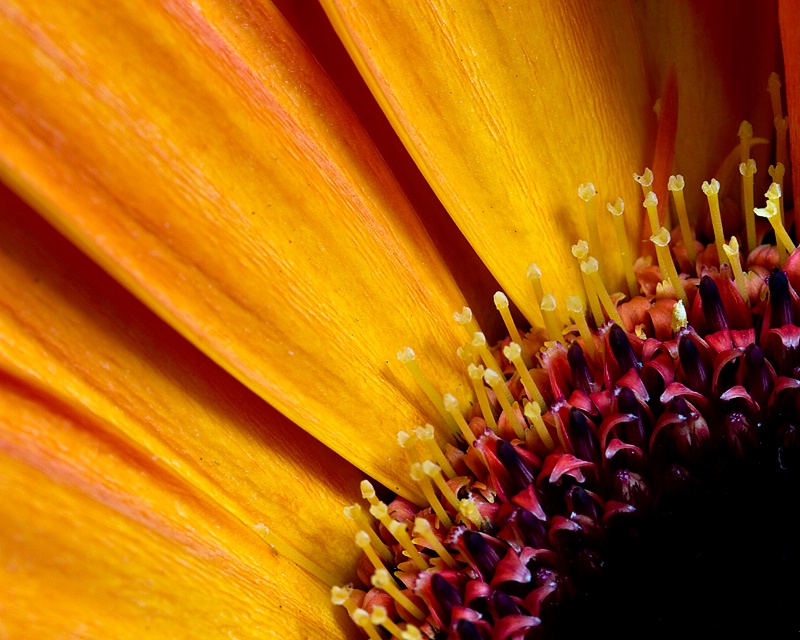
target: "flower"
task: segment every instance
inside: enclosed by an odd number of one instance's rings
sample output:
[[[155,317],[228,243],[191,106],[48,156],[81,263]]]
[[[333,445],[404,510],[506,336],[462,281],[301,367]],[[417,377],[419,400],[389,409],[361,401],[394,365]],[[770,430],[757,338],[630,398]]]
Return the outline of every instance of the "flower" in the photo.
[[[393,441],[397,425],[420,423],[431,413],[426,399],[391,361],[399,341],[413,340],[436,384],[466,400],[467,384],[452,365],[461,329],[446,319],[470,294],[470,253],[440,251],[428,235],[447,223],[435,206],[425,226],[353,111],[276,9],[254,3],[101,4],[3,4],[2,176],[67,237],[214,361],[319,440],[395,491],[415,497]],[[13,491],[7,508],[15,523],[9,578],[17,602],[57,590],[69,593],[49,613],[4,619],[4,625],[29,625],[42,636],[64,632],[63,624],[87,624],[89,634],[138,628],[142,606],[156,628],[205,633],[213,626],[235,634],[294,625],[283,634],[333,636],[337,623],[321,604],[321,585],[293,567],[283,556],[335,577],[345,574],[349,550],[318,553],[349,532],[346,523],[324,525],[354,472],[288,425],[176,337],[40,223],[23,214],[7,223],[3,370],[9,411],[4,478]],[[613,55],[639,51],[640,42],[606,26],[635,23],[636,14],[603,11],[569,26],[577,7],[542,16],[470,14],[467,8],[445,15],[367,11],[326,3],[326,9],[419,165],[464,234],[523,312],[538,317],[522,293],[530,240],[560,235],[552,211],[566,202],[558,189],[589,178],[631,193],[616,177],[643,165],[644,145],[652,134],[644,108],[652,90],[639,58]],[[562,245],[536,250],[559,290],[574,286],[579,277]],[[413,53],[442,65],[396,67]],[[416,26],[425,28],[412,50],[400,46]],[[550,84],[574,72],[580,81],[554,88]],[[716,116],[736,110],[727,98],[725,109],[697,109]],[[550,38],[529,49],[518,36]],[[258,423],[270,424],[269,436],[253,437]],[[261,544],[261,534],[281,552],[276,557]],[[285,523],[285,508],[307,521]],[[434,58],[430,52],[445,43],[457,45]],[[94,589],[91,620],[81,615]],[[557,48],[563,58],[535,62]],[[104,606],[114,593],[130,594]],[[536,192],[526,178],[536,171]],[[58,524],[69,517],[69,536]]]

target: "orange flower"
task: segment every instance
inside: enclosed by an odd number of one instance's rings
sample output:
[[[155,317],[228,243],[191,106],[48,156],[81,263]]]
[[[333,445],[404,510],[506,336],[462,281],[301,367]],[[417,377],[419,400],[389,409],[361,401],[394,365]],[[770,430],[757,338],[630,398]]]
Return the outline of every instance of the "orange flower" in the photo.
[[[175,635],[337,637],[343,617],[328,608],[327,581],[347,582],[356,556],[348,523],[340,513],[362,471],[403,495],[415,497],[394,437],[398,428],[427,421],[436,413],[394,357],[403,343],[424,354],[426,374],[466,404],[470,385],[454,365],[463,330],[449,318],[469,300],[478,311],[496,286],[481,261],[529,319],[540,319],[527,294],[525,268],[535,258],[554,289],[568,292],[579,280],[569,249],[577,233],[572,215],[576,185],[589,180],[635,202],[631,173],[648,163],[656,120],[649,110],[670,64],[676,63],[682,99],[676,163],[698,185],[729,148],[740,118],[759,122],[764,79],[778,62],[776,12],[739,2],[715,22],[713,6],[589,7],[560,4],[554,10],[481,9],[474,5],[322,3],[373,93],[443,207],[423,191],[416,175],[349,77],[339,50],[323,48],[331,35],[318,10],[245,1],[0,2],[0,176],[65,237],[34,217],[12,195],[5,195],[0,238],[0,353],[3,508],[1,632],[11,637]],[[500,324],[482,312],[478,317],[491,334]],[[739,53],[756,32],[765,45]],[[463,244],[445,209],[479,257]],[[797,86],[789,68],[789,98]]]

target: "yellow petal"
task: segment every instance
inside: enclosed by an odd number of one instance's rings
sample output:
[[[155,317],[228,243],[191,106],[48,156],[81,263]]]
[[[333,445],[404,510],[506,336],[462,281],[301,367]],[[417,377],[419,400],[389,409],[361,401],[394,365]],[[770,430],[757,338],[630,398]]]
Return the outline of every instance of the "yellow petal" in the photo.
[[[255,532],[217,504],[198,494],[184,479],[123,438],[107,432],[91,418],[0,374],[0,580],[0,636],[7,638],[137,638],[223,637],[341,638],[346,621],[331,610],[327,587],[274,552]]]
[[[272,6],[180,1],[163,8],[159,2],[82,0],[78,2],[6,2],[0,8],[0,174],[98,262],[210,356],[303,428],[393,489],[408,481],[394,439],[396,430],[430,420],[434,410],[394,357],[405,343],[424,355],[426,369],[444,391],[459,393],[469,385],[456,372],[456,349],[464,337],[450,315],[464,303],[416,216],[366,134],[317,63]]]
[[[253,394],[184,340],[29,210],[3,190],[0,200],[0,370],[40,390],[91,421],[95,438],[112,440],[142,456],[154,470],[176,476],[187,488],[257,533],[265,528],[292,549],[325,579],[349,582],[356,557],[350,524],[342,515],[342,506],[355,500],[360,474]],[[69,443],[58,440],[52,444],[66,455],[81,456]],[[325,552],[332,544],[339,548],[335,554]]]

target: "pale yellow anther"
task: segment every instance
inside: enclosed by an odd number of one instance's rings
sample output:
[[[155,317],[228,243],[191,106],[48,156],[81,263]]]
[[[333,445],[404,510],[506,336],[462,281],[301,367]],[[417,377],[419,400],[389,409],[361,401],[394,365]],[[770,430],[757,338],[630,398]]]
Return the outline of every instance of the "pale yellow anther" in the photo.
[[[370,562],[376,570],[385,568],[380,558],[373,547],[368,532],[362,530],[355,533],[355,543],[358,548],[362,549]]]
[[[476,332],[481,330],[469,307],[466,306],[462,308],[461,312],[454,312],[453,316],[454,320],[463,326],[468,335],[472,335]]]
[[[776,72],[772,72],[768,79],[768,87],[767,89],[771,99],[771,104],[774,118],[779,118],[783,117],[782,105],[780,89],[782,85],[779,74]]]
[[[497,309],[500,313],[509,335],[513,341],[519,344],[523,344],[521,336],[514,322],[509,309],[509,301],[506,295],[499,291],[494,294],[494,303]],[[530,354],[524,349],[521,355],[527,367],[532,368],[533,364]]]
[[[332,586],[331,591],[331,602],[335,605],[340,606],[344,606],[345,604],[350,598],[352,594],[352,588],[346,587]]]
[[[671,319],[671,328],[674,334],[684,328],[688,325],[688,318],[685,307],[682,301],[678,300],[673,307]]]
[[[653,235],[650,239],[654,243],[659,259],[659,263],[663,264],[667,278],[671,285],[678,299],[688,306],[688,300],[682,283],[671,255],[669,247],[670,239],[669,231],[662,226],[658,233]]]
[[[413,533],[422,537],[449,567],[454,568],[458,565],[451,553],[446,549],[434,533],[430,524],[426,519],[418,517],[415,522]]]
[[[443,397],[443,402],[447,411],[451,414],[458,425],[461,433],[468,445],[473,445],[476,439],[465,418],[461,410],[460,405],[456,397],[451,394],[445,394]]]
[[[483,381],[483,376],[486,369],[480,365],[469,365],[468,372],[470,378],[484,418],[487,424],[493,431],[497,432],[497,424],[491,408]]]
[[[436,495],[429,477],[425,474],[421,463],[416,463],[411,465],[410,470],[411,479],[418,483],[425,498],[444,527],[451,527],[451,520],[440,501]]]
[[[752,252],[757,245],[754,208],[754,175],[757,170],[756,163],[754,159],[749,159],[739,165],[739,171],[742,177],[742,193],[743,213],[745,220],[748,252]]]
[[[360,484],[360,489],[362,498],[370,502],[371,505],[375,505],[379,502],[376,496],[375,490],[373,486],[369,480],[363,480]]]
[[[458,509],[462,517],[470,521],[472,524],[478,528],[482,527],[484,523],[484,519],[481,515],[479,510],[474,500],[467,498],[461,500]]]
[[[557,305],[555,297],[551,294],[544,294],[540,308],[544,318],[545,328],[550,341],[565,343],[561,324],[558,319],[556,312]]]
[[[668,190],[673,191],[683,191],[685,187],[685,178],[680,174],[675,175],[670,175],[668,182]]]
[[[596,293],[609,318],[617,324],[622,326],[622,319],[613,303],[609,294],[599,275],[599,263],[595,258],[590,256],[585,261],[581,263],[581,268],[593,285]]]
[[[372,586],[382,590],[392,597],[395,602],[419,620],[424,620],[425,616],[424,612],[416,605],[404,594],[400,590],[389,573],[386,569],[377,569],[373,574],[370,579]]]
[[[749,298],[746,284],[741,264],[739,252],[739,244],[736,237],[732,236],[729,244],[723,246],[733,271],[736,287],[746,304],[749,302]]]
[[[578,188],[578,194],[580,198],[586,202],[590,201],[593,198],[597,195],[596,189],[593,183],[589,183],[581,184]]]
[[[717,249],[719,263],[722,265],[727,263],[727,258],[722,247],[725,240],[720,211],[719,198],[720,183],[715,178],[709,182],[707,181],[702,184],[702,191],[706,195],[713,226],[715,241],[715,245]]]
[[[344,508],[344,516],[352,520],[361,530],[366,532],[368,535],[373,547],[384,561],[391,561],[392,555],[389,549],[372,528],[370,523],[359,504],[355,504]]]
[[[658,213],[658,199],[655,193],[649,190],[645,196],[643,203],[648,215],[648,218],[652,233],[655,234],[661,226]]]
[[[781,257],[781,263],[785,259],[786,253],[792,253],[795,248],[794,244],[785,229],[780,219],[779,210],[774,200],[770,199],[764,208],[755,208],[756,215],[767,218],[771,224],[775,233],[778,246]]]
[[[524,429],[512,407],[513,397],[509,400],[506,393],[510,394],[503,377],[488,369],[484,374],[484,381],[493,389],[504,412],[517,437],[524,438]]]
[[[684,246],[687,252],[687,256],[692,265],[696,260],[696,251],[684,195],[685,182],[683,176],[679,174],[670,176],[668,183],[668,188],[672,195],[679,222],[679,225]]]
[[[585,219],[589,240],[589,245],[597,251],[601,249],[597,224],[597,203],[593,201],[597,193],[595,187],[591,182],[578,186],[578,194],[585,204],[584,209]]]
[[[640,175],[635,173],[633,175],[634,180],[642,186],[643,195],[645,195],[651,191],[652,185],[654,178],[653,171],[649,168],[645,168],[644,172]]]
[[[441,472],[441,468],[432,461],[428,460],[422,463],[423,472],[431,479],[439,490],[442,496],[454,509],[458,510],[458,499],[453,491],[446,482]]]
[[[481,359],[486,367],[500,374],[502,371],[499,365],[489,349],[485,336],[482,332],[477,332],[473,334],[472,346],[475,351],[480,354]]]
[[[416,627],[412,625],[407,624],[406,628],[400,636],[400,640],[424,640],[421,631]]]
[[[452,478],[456,477],[456,473],[452,466],[435,440],[435,430],[432,424],[427,424],[423,427],[418,427],[415,432],[418,439],[423,442],[429,453],[441,467],[447,477]]]
[[[366,610],[359,608],[355,608],[349,612],[352,619],[356,625],[363,629],[367,633],[369,640],[381,640],[381,638],[370,619],[370,615]]]
[[[467,367],[471,364],[476,364],[476,362],[479,358],[479,355],[475,353],[473,349],[470,341],[468,341],[463,346],[458,348],[456,352],[458,357],[462,360]]]
[[[752,140],[754,135],[752,125],[746,120],[741,123],[737,134],[740,140],[740,144],[739,148],[740,152],[740,162],[743,163],[747,161],[750,157],[750,152]]]
[[[399,430],[397,436],[397,441],[400,447],[404,449],[409,449],[413,447],[416,442],[416,436],[403,430]]]
[[[765,195],[770,199],[776,201],[776,205],[778,206],[782,223],[785,225],[785,221],[784,202],[782,196],[785,171],[785,166],[781,163],[777,163],[777,165],[768,167],[768,173],[773,180],[773,184],[777,184],[777,189],[773,192],[778,195],[769,195],[769,191]],[[796,212],[794,216],[798,216]]]
[[[590,356],[594,356],[596,349],[591,331],[586,320],[584,307],[580,298],[576,296],[569,296],[566,300],[566,306],[573,321],[577,326],[580,334],[584,342],[584,348]]]
[[[531,263],[526,270],[526,276],[530,282],[534,292],[534,300],[537,307],[541,304],[541,300],[543,295],[542,276],[541,270],[536,263]]]
[[[375,625],[381,626],[395,638],[402,640],[405,640],[410,637],[412,640],[416,640],[414,636],[407,636],[405,631],[399,627],[396,623],[389,618],[386,608],[377,604],[373,609],[370,618],[371,623]],[[407,626],[411,629],[411,624]]]
[[[545,407],[544,399],[541,393],[530,374],[529,368],[523,360],[521,356],[522,350],[519,344],[512,342],[504,348],[503,352],[505,356],[514,366],[529,397],[543,408]]]
[[[584,240],[580,240],[575,244],[573,245],[571,249],[573,256],[579,260],[583,260],[589,253],[589,247],[588,243]]]
[[[413,543],[404,523],[399,522],[391,518],[387,515],[379,518],[390,533],[404,549],[405,553],[416,565],[421,570],[425,570],[428,565]]]
[[[416,360],[414,351],[409,347],[404,347],[404,349],[397,353],[398,360],[403,363],[417,384],[427,397],[442,417],[445,423],[453,430],[457,430],[457,425],[453,422],[452,417],[446,412],[441,400],[441,395],[436,389],[422,370]]]
[[[530,402],[525,404],[523,410],[524,414],[533,425],[534,429],[544,445],[548,450],[552,450],[555,444],[547,429],[542,417],[542,412],[537,403]]]
[[[633,268],[633,261],[630,254],[628,235],[625,227],[623,215],[624,211],[624,201],[618,197],[614,203],[607,203],[606,208],[612,216],[613,224],[622,262],[630,297],[638,295],[639,289]]]

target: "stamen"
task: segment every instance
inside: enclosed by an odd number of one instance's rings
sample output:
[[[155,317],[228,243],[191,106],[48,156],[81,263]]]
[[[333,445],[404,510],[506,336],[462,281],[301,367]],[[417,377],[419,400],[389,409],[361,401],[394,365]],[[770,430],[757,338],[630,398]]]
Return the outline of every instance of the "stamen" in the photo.
[[[397,586],[389,573],[386,569],[377,569],[371,577],[371,582],[373,586],[384,591],[395,600],[396,603],[401,606],[412,615],[419,620],[424,620],[426,616],[424,612],[405,595],[401,591]]]
[[[407,556],[411,558],[420,570],[425,570],[428,565],[418,552],[409,535],[404,524],[394,520],[388,515],[388,506],[380,501],[378,504],[370,507],[370,513],[380,521],[397,541],[405,550]]]
[[[504,378],[493,371],[487,370],[484,374],[484,381],[493,389],[502,408],[514,431],[518,437],[524,439],[524,430],[512,406],[513,396],[510,402],[506,394],[510,394],[506,385]]]
[[[595,289],[596,293],[608,316],[611,320],[621,325],[622,321],[620,316],[608,293],[608,292],[599,275],[599,263],[595,258],[590,256],[581,265],[582,271],[587,274],[589,280]]]
[[[458,510],[459,506],[459,501],[456,495],[446,482],[441,472],[441,468],[432,461],[428,460],[422,463],[422,469],[425,474],[432,479],[442,495],[451,505],[454,509]]]
[[[460,500],[459,508],[459,512],[463,518],[465,518],[478,528],[482,528],[484,525],[484,519],[481,515],[474,500],[467,498]]]
[[[472,346],[480,355],[485,365],[488,369],[490,369],[501,375],[502,370],[489,349],[487,343],[485,336],[482,332],[477,332],[473,335]]]
[[[545,294],[540,307],[543,314],[545,326],[549,340],[553,342],[558,342],[565,343],[560,324],[556,314],[556,300],[554,296],[550,294]]]
[[[795,248],[794,244],[785,229],[781,222],[778,209],[774,201],[770,200],[766,204],[765,208],[755,208],[756,215],[767,218],[774,229],[779,251],[779,257],[782,264],[785,261],[787,252],[792,253]]]
[[[578,327],[579,332],[584,342],[584,346],[592,358],[596,352],[593,336],[590,330],[584,314],[584,309],[583,304],[579,297],[575,296],[569,296],[566,300],[566,305],[572,319]]]
[[[403,430],[399,430],[397,436],[397,441],[399,445],[406,453],[411,464],[420,461],[414,447],[417,441],[417,437],[415,434],[411,434]]]
[[[530,399],[538,403],[541,408],[545,409],[545,401],[540,391],[531,376],[529,371],[529,367],[523,362],[521,355],[522,351],[520,345],[512,341],[509,345],[504,348],[503,352],[505,356],[515,367],[520,377],[520,379]]]
[[[454,430],[458,427],[442,405],[441,395],[435,388],[428,378],[421,369],[416,360],[414,351],[410,347],[406,347],[397,353],[397,357],[405,366],[417,384],[422,390],[440,414],[447,425]]]
[[[458,425],[463,437],[469,445],[473,445],[476,439],[473,433],[465,419],[461,411],[459,403],[456,397],[451,394],[445,394],[443,401],[445,407],[452,416]]]
[[[513,341],[522,347],[523,341],[511,315],[509,308],[509,301],[507,297],[504,293],[498,291],[494,295],[494,304],[501,315],[509,335]],[[526,349],[521,349],[521,356],[527,368],[533,368],[533,363]]]
[[[756,246],[756,235],[754,205],[754,175],[757,171],[756,162],[752,159],[748,159],[747,161],[739,165],[739,170],[742,177],[743,207],[743,211],[745,218],[747,238],[748,252],[752,252]]]
[[[643,205],[646,209],[652,233],[655,234],[661,226],[659,220],[657,205],[658,205],[658,199],[656,195],[653,191],[648,191],[645,195]]]
[[[354,623],[366,632],[369,640],[381,640],[381,638],[371,621],[368,613],[363,609],[356,607],[349,598],[344,604],[344,605]]]
[[[375,625],[381,626],[393,636],[402,640],[416,640],[421,637],[418,629],[412,625],[407,625],[407,629],[404,631],[388,617],[386,608],[380,605],[376,605],[373,610],[370,616],[371,622]]]
[[[484,418],[487,424],[493,431],[497,432],[497,424],[494,417],[483,382],[483,376],[486,369],[480,365],[469,365],[468,372],[470,378]]]
[[[776,160],[778,164],[786,165],[788,160],[787,144],[788,118],[779,118],[774,120],[774,125],[776,132]]]
[[[601,246],[598,232],[596,210],[597,209],[596,202],[593,202],[597,192],[593,183],[581,184],[578,188],[578,195],[585,203],[584,209],[585,215],[585,220],[589,237],[590,250],[597,251],[601,250]]]
[[[693,265],[696,261],[696,251],[685,201],[684,191],[685,183],[683,176],[679,174],[670,176],[668,183],[668,188],[672,194],[678,218],[684,246],[687,252],[687,257]]]
[[[531,421],[537,434],[546,448],[550,451],[556,446],[542,418],[542,410],[536,402],[529,402],[524,405],[523,412],[526,417]]]
[[[752,126],[748,121],[744,120],[741,123],[737,134],[740,140],[739,151],[740,163],[745,163],[750,157],[750,153],[753,136],[753,130]]]
[[[373,547],[370,540],[370,537],[367,531],[360,530],[355,535],[355,543],[365,554],[370,562],[376,570],[385,569],[384,565]]]
[[[682,301],[677,301],[672,310],[672,314],[671,327],[673,334],[677,334],[680,330],[685,328],[688,324],[688,319],[685,307]]]
[[[782,195],[783,193],[783,186],[785,171],[785,167],[782,163],[778,163],[774,166],[770,165],[768,169],[768,173],[773,180],[773,183],[777,183],[778,187],[780,188],[777,197],[780,214],[782,223],[785,225],[784,203]]]
[[[629,250],[628,239],[623,217],[624,207],[624,201],[618,197],[614,203],[607,203],[607,210],[611,213],[618,245],[628,288],[629,296],[633,297],[639,293],[639,288],[637,283]]]
[[[464,363],[467,367],[471,364],[475,364],[475,359],[471,345],[471,341],[467,341],[463,347],[459,347],[456,352],[458,356]]]
[[[415,523],[413,533],[420,536],[428,542],[428,543],[445,563],[453,569],[458,565],[455,559],[443,545],[433,531],[429,522],[424,518],[417,517]]]
[[[723,247],[733,271],[736,287],[745,303],[749,303],[749,298],[740,259],[739,248],[739,244],[736,237],[732,236],[729,244],[725,244]]]
[[[770,96],[773,115],[773,121],[776,133],[776,161],[786,165],[787,161],[787,133],[788,123],[783,114],[781,94],[781,81],[779,75],[774,72],[769,75],[767,90]]]
[[[380,502],[377,497],[374,487],[369,480],[364,480],[360,482],[360,487],[362,498],[368,501],[372,506],[376,505]]]
[[[360,505],[354,504],[344,508],[344,516],[354,521],[359,528],[368,534],[372,545],[383,560],[387,562],[392,561],[392,553],[372,528],[371,524],[364,513]]]
[[[587,276],[581,271],[581,275],[586,292],[589,305],[597,328],[601,327],[605,320],[600,302],[589,285]],[[571,249],[574,257],[579,261],[579,264],[588,256],[589,252],[588,242],[580,239]]]
[[[480,327],[475,319],[471,310],[468,306],[463,307],[461,312],[454,312],[453,317],[455,321],[462,325],[469,336],[471,336],[476,332],[481,331]]]
[[[643,174],[639,175],[635,173],[633,175],[634,180],[639,183],[642,189],[643,197],[646,197],[648,193],[652,192],[652,185],[654,178],[653,171],[649,168],[645,168]]]
[[[719,194],[720,184],[715,178],[708,182],[703,182],[702,189],[707,198],[714,232],[716,246],[720,265],[726,264],[727,260],[722,246],[724,243],[724,235],[719,204]]]
[[[424,472],[421,463],[416,463],[411,465],[410,474],[413,480],[419,484],[425,498],[443,526],[449,528],[452,524],[451,520],[449,516],[435,493],[430,479]]]
[[[684,304],[688,306],[688,300],[681,280],[673,260],[669,249],[670,235],[666,228],[662,227],[658,233],[651,236],[650,240],[655,244],[659,262],[665,270],[667,278],[672,286],[677,296]]]
[[[769,76],[767,89],[770,96],[773,114],[773,118],[783,118],[782,101],[780,91],[782,85],[779,74],[773,71]]]
[[[427,424],[423,427],[418,427],[415,432],[418,439],[425,444],[429,452],[440,466],[448,478],[452,479],[457,475],[452,466],[435,440],[435,430],[432,424]]]
[[[541,282],[542,276],[542,272],[536,263],[533,263],[528,266],[526,274],[527,277],[531,283],[534,293],[534,299],[537,307],[540,306],[544,294]]]

